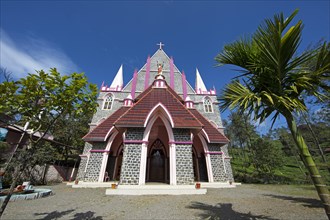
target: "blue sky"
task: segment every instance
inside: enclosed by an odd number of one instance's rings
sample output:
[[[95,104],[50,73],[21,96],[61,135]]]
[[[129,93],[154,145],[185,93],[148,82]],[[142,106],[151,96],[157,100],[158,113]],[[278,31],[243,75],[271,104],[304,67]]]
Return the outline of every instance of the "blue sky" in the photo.
[[[48,69],[56,66],[62,73],[85,72],[91,82],[100,86],[103,81],[110,84],[120,65],[124,64],[124,83],[127,83],[132,76],[135,68],[139,69],[145,64],[148,55],[152,55],[158,48],[157,43],[161,42],[165,43],[164,50],[169,56],[173,56],[175,64],[179,69],[184,71],[190,84],[195,85],[195,68],[198,68],[208,89],[214,86],[219,92],[236,74],[233,67],[215,67],[214,57],[219,53],[225,44],[233,41],[242,36],[254,33],[260,23],[266,18],[271,18],[276,13],[282,12],[287,16],[297,8],[300,9],[295,21],[301,19],[305,25],[300,49],[303,50],[322,39],[329,40],[330,32],[330,1],[199,1],[80,1],[1,1],[1,12],[0,65],[13,73],[14,77],[21,77],[37,69]],[[226,118],[228,111],[222,116]],[[279,127],[282,122],[276,123]]]

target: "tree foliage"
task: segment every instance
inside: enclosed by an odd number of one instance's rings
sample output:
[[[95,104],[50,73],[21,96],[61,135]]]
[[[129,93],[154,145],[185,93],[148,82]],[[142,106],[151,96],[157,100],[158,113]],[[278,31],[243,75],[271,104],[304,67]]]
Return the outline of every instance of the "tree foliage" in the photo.
[[[42,70],[36,72],[36,74],[28,74],[28,76],[17,81],[5,81],[0,84],[0,116],[4,115],[7,117],[1,117],[1,124],[13,125],[18,124],[29,128],[29,139],[28,143],[30,148],[25,144],[15,153],[12,162],[16,162],[12,170],[6,170],[13,173],[13,179],[9,194],[4,201],[0,211],[0,218],[9,200],[20,174],[26,169],[28,164],[35,164],[45,162],[51,158],[48,157],[54,154],[48,144],[44,143],[43,137],[51,132],[54,135],[58,134],[65,126],[65,121],[68,121],[91,115],[96,109],[97,105],[96,101],[97,89],[96,85],[88,83],[86,76],[82,73],[73,73],[69,75],[61,75],[54,67],[47,73]],[[26,128],[22,132],[22,141],[27,133]],[[36,133],[43,134],[36,138]],[[70,134],[65,135],[70,136]]]
[[[220,98],[222,109],[235,108],[240,112],[247,112],[262,123],[268,116],[273,116],[273,124],[279,115],[283,115],[304,163],[309,172],[319,196],[323,203],[328,216],[330,219],[330,199],[329,192],[319,172],[304,140],[296,125],[293,115],[297,112],[305,112],[307,108],[302,95],[308,94],[322,100],[323,96],[322,90],[330,90],[324,82],[329,75],[330,61],[329,63],[330,50],[329,43],[325,43],[320,47],[315,50],[308,50],[300,54],[297,53],[301,38],[303,26],[301,19],[291,26],[291,24],[298,12],[296,9],[289,17],[285,18],[283,13],[275,15],[273,19],[265,19],[264,23],[260,25],[254,35],[250,38],[242,39],[230,44],[226,45],[221,53],[216,56],[215,60],[221,64],[229,64],[241,67],[243,74],[230,84],[224,89]]]

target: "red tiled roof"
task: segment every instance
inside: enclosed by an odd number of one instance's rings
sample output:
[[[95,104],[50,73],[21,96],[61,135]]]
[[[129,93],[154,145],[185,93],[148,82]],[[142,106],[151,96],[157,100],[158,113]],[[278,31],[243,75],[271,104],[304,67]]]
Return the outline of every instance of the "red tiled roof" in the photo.
[[[204,129],[208,136],[210,143],[228,143],[229,141],[224,135],[219,132],[217,128],[212,125],[204,116],[195,109],[188,109],[184,106],[182,98],[172,89],[170,87],[164,88],[155,88],[150,86],[135,99],[136,103],[131,107],[121,107],[86,135],[83,139],[86,141],[105,141],[110,130],[113,126],[124,127],[144,127],[145,120],[152,109],[160,102],[167,110],[172,117],[175,128],[193,128]]]
[[[216,128],[200,113],[195,109],[190,109],[190,112],[204,125],[204,129],[208,136],[211,143],[228,143],[229,141],[224,135],[219,132],[217,128]]]
[[[191,114],[189,110],[183,105],[181,97],[176,94],[170,87],[164,88],[159,88],[149,87],[148,91],[142,93],[135,99],[139,100],[124,114],[117,120],[114,124],[119,127],[144,127],[145,120],[152,109],[160,102],[169,112],[173,120],[174,126],[176,128],[202,128],[203,125],[197,120],[193,114]]]
[[[126,107],[121,107],[111,115],[98,125],[91,131],[86,135],[83,138],[83,140],[88,141],[104,141],[109,131],[113,126],[114,122],[123,114],[129,109]]]

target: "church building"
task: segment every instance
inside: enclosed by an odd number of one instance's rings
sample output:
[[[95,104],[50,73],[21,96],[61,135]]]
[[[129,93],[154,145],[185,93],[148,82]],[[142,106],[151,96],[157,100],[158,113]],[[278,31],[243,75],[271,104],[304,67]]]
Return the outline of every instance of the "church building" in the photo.
[[[159,43],[159,48],[153,55],[148,57],[144,66],[139,70],[134,71],[133,77],[124,87],[123,80],[123,66],[120,67],[110,86],[102,84],[98,99],[99,106],[90,125],[90,131],[82,138],[86,142],[78,172],[78,181],[91,182],[117,181],[123,185],[143,185],[149,182],[155,182],[173,185],[190,185],[196,182],[224,182],[233,181],[233,176],[227,148],[228,140],[225,136],[218,106],[219,105],[215,89],[207,90],[198,69],[196,69],[195,89],[187,82],[185,73],[177,68],[172,59],[163,51],[163,43]]]

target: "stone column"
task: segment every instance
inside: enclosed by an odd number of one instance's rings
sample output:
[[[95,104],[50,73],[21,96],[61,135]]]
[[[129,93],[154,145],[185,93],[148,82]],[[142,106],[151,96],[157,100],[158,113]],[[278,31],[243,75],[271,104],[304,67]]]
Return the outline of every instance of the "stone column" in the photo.
[[[127,185],[139,185],[140,175],[141,156],[142,152],[142,144],[144,143],[143,140],[142,142],[144,129],[142,128],[128,128],[124,135],[125,136],[124,141],[123,158],[120,176],[120,184]]]
[[[212,169],[213,176],[213,180],[216,182],[223,182],[228,181],[228,178],[227,173],[225,169],[224,159],[223,156],[224,156],[220,146],[216,144],[208,144],[209,153]]]
[[[99,178],[100,171],[103,157],[103,153],[101,152],[91,152],[90,155],[88,162],[86,171],[84,181],[93,182],[97,182]]]
[[[90,146],[89,150],[86,152],[86,148],[85,146],[84,155],[88,156],[87,157],[86,165],[84,171],[85,171],[83,180],[85,181],[94,182],[98,182],[100,173],[104,150],[106,145],[106,143],[101,142],[97,142]],[[83,169],[79,170],[82,171],[82,170]]]
[[[175,139],[173,144],[175,144],[176,160],[176,181],[178,185],[184,185],[193,184],[194,182],[193,162],[192,155],[192,143],[191,139],[190,130],[188,129],[173,129],[174,139]]]

